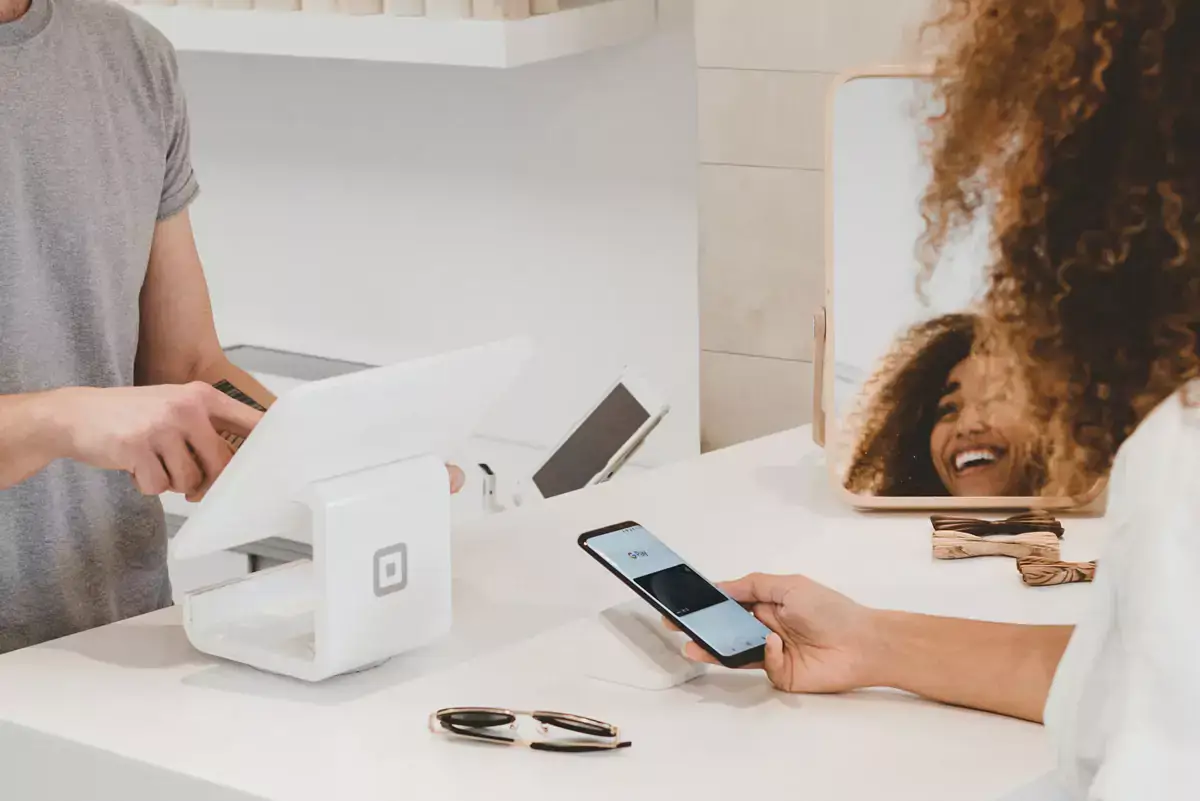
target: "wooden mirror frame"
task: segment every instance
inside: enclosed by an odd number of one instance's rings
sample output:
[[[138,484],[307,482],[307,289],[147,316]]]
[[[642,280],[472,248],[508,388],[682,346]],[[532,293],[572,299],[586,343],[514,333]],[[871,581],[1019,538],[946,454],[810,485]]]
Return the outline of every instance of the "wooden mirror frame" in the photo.
[[[885,66],[842,73],[832,81],[826,100],[825,163],[825,284],[824,305],[814,313],[813,438],[817,445],[826,449],[828,474],[836,494],[849,505],[860,510],[995,510],[1034,509],[1085,514],[1101,514],[1105,506],[1107,478],[1100,479],[1092,489],[1082,497],[998,496],[994,497],[864,496],[855,494],[844,486],[844,477],[837,472],[846,448],[853,445],[847,442],[834,406],[835,356],[833,285],[835,256],[834,249],[834,185],[833,164],[835,103],[839,90],[850,81],[868,78],[894,78],[929,79],[935,77],[932,69],[919,67]]]

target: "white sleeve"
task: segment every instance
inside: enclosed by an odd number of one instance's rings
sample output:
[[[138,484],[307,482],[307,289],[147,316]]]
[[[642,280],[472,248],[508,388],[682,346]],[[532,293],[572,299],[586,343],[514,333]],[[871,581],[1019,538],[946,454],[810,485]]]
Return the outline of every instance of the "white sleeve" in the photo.
[[[1118,674],[1100,720],[1104,730],[1104,753],[1086,797],[1091,801],[1138,801],[1200,798],[1200,412],[1184,409],[1178,398],[1171,398],[1144,425],[1128,453],[1125,522],[1118,564],[1111,565],[1115,580],[1115,644],[1109,655]]]

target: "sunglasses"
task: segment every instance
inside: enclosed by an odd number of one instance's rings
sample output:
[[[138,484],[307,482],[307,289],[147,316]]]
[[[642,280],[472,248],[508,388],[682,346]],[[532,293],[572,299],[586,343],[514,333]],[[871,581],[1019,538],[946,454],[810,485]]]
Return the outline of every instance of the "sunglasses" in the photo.
[[[466,707],[442,709],[432,714],[429,723],[431,731],[498,745],[527,747],[533,750],[572,753],[582,753],[608,751],[630,747],[630,742],[620,740],[619,730],[616,726],[593,719],[562,713],[543,711],[524,712],[502,709]],[[529,718],[536,722],[539,733],[546,737],[556,730],[580,737],[556,740],[524,740],[517,736],[519,718]]]

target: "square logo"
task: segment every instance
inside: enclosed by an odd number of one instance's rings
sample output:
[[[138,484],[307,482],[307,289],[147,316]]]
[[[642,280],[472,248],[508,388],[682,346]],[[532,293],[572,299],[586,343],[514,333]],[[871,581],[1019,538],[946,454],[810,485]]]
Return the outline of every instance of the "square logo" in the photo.
[[[374,556],[374,591],[376,596],[381,598],[404,590],[407,585],[407,546],[403,543],[378,550]]]

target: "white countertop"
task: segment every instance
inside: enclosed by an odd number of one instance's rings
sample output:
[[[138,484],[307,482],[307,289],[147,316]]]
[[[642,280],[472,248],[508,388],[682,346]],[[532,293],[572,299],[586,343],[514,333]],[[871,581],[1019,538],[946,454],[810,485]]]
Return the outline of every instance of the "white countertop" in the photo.
[[[1025,588],[1010,559],[932,561],[927,515],[859,515],[831,501],[821,456],[803,428],[553,501],[470,523],[455,530],[456,627],[449,640],[369,672],[312,686],[207,658],[189,648],[173,609],[0,657],[0,773],[12,798],[154,801],[324,801],[426,798],[477,800],[484,797],[546,799],[645,798],[672,790],[693,799],[775,795],[821,799],[989,800],[1046,770],[1052,759],[1039,726],[938,706],[884,691],[833,697],[796,697],[773,693],[759,674],[716,671],[676,690],[646,693],[588,679],[579,668],[573,640],[582,619],[629,598],[628,591],[579,551],[574,540],[584,530],[629,519],[643,523],[714,579],[756,570],[804,572],[871,605],[1021,622],[1072,622],[1090,587]],[[449,742],[427,731],[426,715],[440,706],[476,705],[550,709],[589,715],[619,724],[635,746],[619,754],[568,756]],[[1104,521],[1067,520],[1066,559],[1095,558]]]

